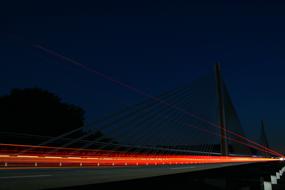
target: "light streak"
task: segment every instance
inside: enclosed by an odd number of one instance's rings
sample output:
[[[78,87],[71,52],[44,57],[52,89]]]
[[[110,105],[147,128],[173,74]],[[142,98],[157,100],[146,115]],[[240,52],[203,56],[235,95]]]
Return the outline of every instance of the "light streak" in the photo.
[[[65,157],[52,156],[45,156],[42,158],[51,159],[58,159],[63,158]]]
[[[17,157],[22,158],[37,158],[38,156],[24,155],[17,155]]]
[[[10,155],[0,155],[0,157],[10,157]]]
[[[39,157],[41,156],[36,157],[25,155],[20,157],[14,156],[4,157],[0,155],[0,163],[12,163],[18,166],[25,166],[28,164],[32,164],[37,163],[38,165],[43,164],[55,164],[62,163],[62,165],[66,165],[72,164],[80,166],[90,166],[94,165],[103,166],[109,166],[113,165],[118,166],[124,166],[147,165],[172,165],[173,163],[182,165],[197,164],[207,164],[230,163],[257,162],[279,161],[279,158],[274,158],[252,157],[243,157],[219,156],[206,156],[174,155],[144,155],[124,156],[110,155],[106,157],[102,156],[86,157],[87,158],[79,157]]]

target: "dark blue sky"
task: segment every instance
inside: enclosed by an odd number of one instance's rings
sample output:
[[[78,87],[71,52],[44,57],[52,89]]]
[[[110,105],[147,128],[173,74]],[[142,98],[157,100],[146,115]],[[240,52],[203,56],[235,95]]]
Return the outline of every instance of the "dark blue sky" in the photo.
[[[167,90],[190,83],[194,79],[213,70],[214,65],[217,60],[222,61],[222,69],[224,78],[229,89],[245,130],[253,139],[259,134],[260,120],[265,119],[270,143],[282,150],[284,146],[285,120],[284,121],[285,105],[284,73],[285,67],[285,32],[284,17],[282,12],[285,8],[284,4],[271,1],[250,1],[246,3],[240,3],[234,0],[232,4],[215,3],[193,3],[162,1],[123,4],[114,3],[94,4],[78,7],[74,4],[58,4],[54,7],[42,5],[39,9],[33,4],[26,4],[25,9],[21,9],[21,5],[17,6],[16,13],[7,13],[1,17],[0,46],[0,94],[7,94],[11,88],[38,86],[49,90],[59,95],[66,101],[82,106],[87,112],[87,120],[90,121],[105,113],[118,109],[127,104],[133,104],[144,98],[102,79],[95,75],[46,55],[37,49],[33,48],[33,44],[39,44],[55,50],[80,62],[155,95]]]

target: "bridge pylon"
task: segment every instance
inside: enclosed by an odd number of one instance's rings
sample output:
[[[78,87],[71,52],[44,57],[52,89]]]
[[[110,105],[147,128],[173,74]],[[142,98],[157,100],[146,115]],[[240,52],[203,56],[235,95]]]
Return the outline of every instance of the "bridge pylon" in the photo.
[[[215,67],[216,79],[216,86],[218,98],[219,117],[220,135],[220,145],[221,155],[226,156],[228,155],[228,144],[227,140],[226,123],[225,111],[224,94],[223,84],[221,72],[221,67],[219,63],[216,63]]]
[[[264,148],[264,149],[268,148],[266,149],[269,149],[269,145],[267,137],[265,130],[265,125],[263,120],[261,120],[261,126],[260,141],[261,145],[262,145],[267,148]],[[265,150],[263,154],[265,154],[263,155],[267,157],[271,156],[266,152],[268,151]]]

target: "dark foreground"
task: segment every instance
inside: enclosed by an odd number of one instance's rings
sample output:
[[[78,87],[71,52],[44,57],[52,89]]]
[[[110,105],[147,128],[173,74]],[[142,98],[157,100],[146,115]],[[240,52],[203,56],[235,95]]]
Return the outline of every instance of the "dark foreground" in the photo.
[[[271,181],[270,176],[273,175],[283,167],[285,166],[284,162],[275,162],[273,163],[258,163],[235,166],[223,167],[209,170],[199,171],[162,176],[155,177],[149,178],[139,179],[117,182],[92,185],[81,186],[69,188],[63,188],[60,190],[66,190],[71,189],[78,190],[113,189],[151,189],[155,188],[162,189],[174,189],[178,190],[183,189],[198,189],[221,190],[225,189],[230,190],[257,190],[264,189],[264,181]],[[278,181],[278,185],[272,185],[272,190],[278,190],[285,189],[285,173]]]
[[[253,189],[255,190],[264,189],[264,181],[271,181],[271,175],[275,175],[285,165],[284,162],[268,162],[266,163],[235,164],[190,165],[155,167],[118,167],[100,168],[96,167],[90,168],[35,168],[18,169],[0,170],[0,190],[20,190],[24,189],[35,190],[41,189],[70,190],[117,189],[150,189],[157,188],[162,189],[166,188],[181,189],[186,187],[188,189],[209,189],[213,190],[218,189],[241,189],[246,190]],[[281,177],[277,185],[273,185],[273,190],[281,189],[285,189],[285,180]]]

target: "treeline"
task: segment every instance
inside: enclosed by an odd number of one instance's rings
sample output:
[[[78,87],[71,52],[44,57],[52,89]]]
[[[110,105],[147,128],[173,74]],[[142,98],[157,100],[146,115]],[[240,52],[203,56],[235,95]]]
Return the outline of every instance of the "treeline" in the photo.
[[[35,144],[40,141],[37,136],[55,137],[67,132],[84,126],[85,119],[84,116],[85,111],[81,107],[68,103],[64,102],[55,94],[39,88],[28,88],[24,89],[15,89],[11,90],[10,94],[4,96],[0,96],[0,143],[21,143],[21,138],[19,134],[29,134],[30,136],[26,136],[23,143]],[[88,138],[89,140],[104,139],[104,141],[112,141],[106,137],[102,138],[103,134],[99,131],[98,131]],[[81,129],[76,136],[84,135],[87,132]],[[73,138],[77,138],[74,135]]]

